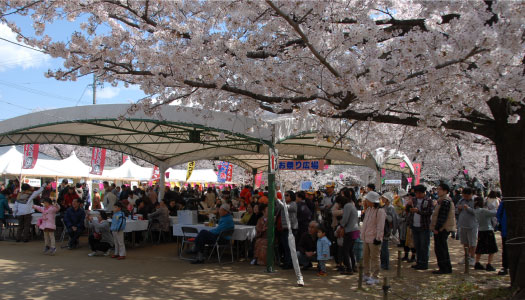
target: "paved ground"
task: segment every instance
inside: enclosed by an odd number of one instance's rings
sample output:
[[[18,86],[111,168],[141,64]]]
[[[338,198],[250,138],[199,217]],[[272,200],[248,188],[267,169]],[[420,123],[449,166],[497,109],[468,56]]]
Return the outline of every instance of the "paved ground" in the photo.
[[[129,250],[127,260],[117,261],[108,257],[88,257],[87,241],[85,237],[81,241],[82,248],[73,251],[59,250],[54,257],[41,255],[43,241],[35,241],[27,243],[0,242],[0,298],[5,300],[14,299],[219,299],[381,299],[382,291],[380,286],[357,291],[357,276],[341,276],[329,265],[329,276],[318,278],[313,270],[304,273],[306,286],[301,288],[295,286],[295,277],[293,271],[279,271],[273,274],[266,274],[262,266],[252,266],[243,261],[232,264],[219,266],[216,262],[202,265],[192,265],[175,257],[176,244],[150,245]],[[464,295],[483,288],[508,286],[508,277],[501,277],[493,273],[471,270],[471,276],[463,276],[463,267],[456,264],[460,257],[461,248],[455,240],[451,240],[454,274],[436,277],[428,271],[415,271],[410,268],[410,264],[403,263],[403,279],[392,279],[392,294],[389,299],[445,299],[455,295]],[[431,250],[431,269],[435,267],[435,256]],[[395,269],[384,273],[391,278],[395,278]],[[392,248],[391,257],[397,257],[397,248]],[[499,254],[494,267],[500,268]]]

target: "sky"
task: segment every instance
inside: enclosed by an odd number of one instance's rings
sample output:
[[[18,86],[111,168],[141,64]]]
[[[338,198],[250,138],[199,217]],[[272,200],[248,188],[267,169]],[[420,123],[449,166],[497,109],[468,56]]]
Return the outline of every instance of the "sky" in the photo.
[[[54,70],[62,66],[62,60],[53,58],[40,52],[16,45],[0,39],[0,120],[4,120],[36,111],[56,108],[87,105],[92,105],[93,101],[92,83],[93,77],[83,77],[74,82],[70,81],[59,81],[52,78],[47,78],[43,75],[50,69]],[[136,85],[125,89],[122,84],[116,87],[106,84],[103,86],[97,85],[96,100],[97,104],[132,103],[145,96]],[[49,26],[46,32],[50,37],[66,40],[71,31],[71,27],[60,23]],[[17,43],[16,36],[5,24],[0,23],[0,37]],[[25,29],[32,29],[28,18],[16,17],[12,19],[25,33]]]

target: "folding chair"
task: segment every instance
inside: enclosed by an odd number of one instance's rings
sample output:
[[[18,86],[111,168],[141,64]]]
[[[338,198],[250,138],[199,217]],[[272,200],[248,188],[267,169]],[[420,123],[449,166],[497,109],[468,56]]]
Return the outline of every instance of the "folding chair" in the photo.
[[[189,227],[181,227],[182,233],[182,241],[179,250],[179,258],[185,260],[191,260],[188,258],[183,257],[183,253],[185,245],[194,245],[195,243],[195,237],[198,233],[198,229],[197,228]]]
[[[221,255],[221,249],[226,250],[224,249],[230,248],[231,258],[231,263],[235,262],[234,261],[233,246],[233,241],[232,237],[234,232],[234,228],[230,230],[222,231],[219,235],[216,241],[213,245],[212,249],[208,258],[208,260],[210,260],[212,255],[213,255],[215,250],[217,250],[217,254],[219,265],[221,262],[221,257],[223,253],[224,255],[224,250]]]
[[[69,246],[68,245],[64,246],[63,243],[65,241],[67,229],[65,222],[63,218],[61,218],[61,221],[63,228],[59,242],[61,246],[61,248],[65,248]],[[69,235],[67,235],[68,241],[69,243]]]

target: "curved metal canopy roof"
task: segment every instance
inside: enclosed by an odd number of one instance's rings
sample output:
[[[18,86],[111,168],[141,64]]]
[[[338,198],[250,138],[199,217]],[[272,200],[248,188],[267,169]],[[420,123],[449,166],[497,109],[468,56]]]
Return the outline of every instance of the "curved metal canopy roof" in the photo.
[[[343,164],[367,166],[377,170],[377,165],[371,154],[364,158],[358,157],[332,142],[320,141],[313,132],[311,122],[306,119],[302,120],[285,119],[263,122],[239,115],[177,106],[165,106],[159,115],[151,116],[140,110],[132,114],[128,112],[130,105],[124,104],[111,104],[71,107],[42,111],[29,114],[0,122],[0,145],[43,144],[70,144],[105,148],[128,154],[159,166],[167,167],[191,161],[208,159],[229,161],[249,170],[266,170],[268,163],[268,149],[273,143],[277,149],[281,159],[330,159],[332,164]]]

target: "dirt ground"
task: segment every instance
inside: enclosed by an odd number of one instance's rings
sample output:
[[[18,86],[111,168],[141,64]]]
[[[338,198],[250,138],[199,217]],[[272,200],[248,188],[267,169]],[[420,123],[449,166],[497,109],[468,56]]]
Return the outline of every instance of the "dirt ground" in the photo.
[[[128,250],[127,260],[119,261],[106,257],[87,257],[89,250],[85,236],[81,240],[81,248],[72,251],[60,249],[54,257],[42,255],[43,241],[39,240],[26,243],[0,241],[0,294],[2,299],[187,299],[382,299],[382,286],[376,286],[357,290],[357,275],[344,276],[335,271],[333,263],[328,265],[328,277],[317,277],[314,270],[304,271],[305,287],[297,287],[293,270],[280,270],[269,275],[262,266],[253,266],[245,261],[222,265],[212,262],[201,265],[191,265],[188,261],[178,260],[176,253],[176,244],[148,245]],[[388,299],[472,299],[474,295],[487,299],[483,294],[486,289],[506,287],[510,286],[508,276],[497,276],[496,272],[476,271],[471,268],[470,275],[463,275],[464,266],[456,264],[462,256],[463,250],[457,241],[449,239],[454,274],[437,276],[430,273],[437,267],[432,244],[431,246],[430,270],[426,271],[416,271],[410,268],[410,263],[402,263],[402,278],[396,278],[397,247],[391,247],[391,269],[380,274],[390,278],[391,292]],[[499,252],[494,265],[498,270],[501,266]],[[486,256],[481,260],[486,263]]]

